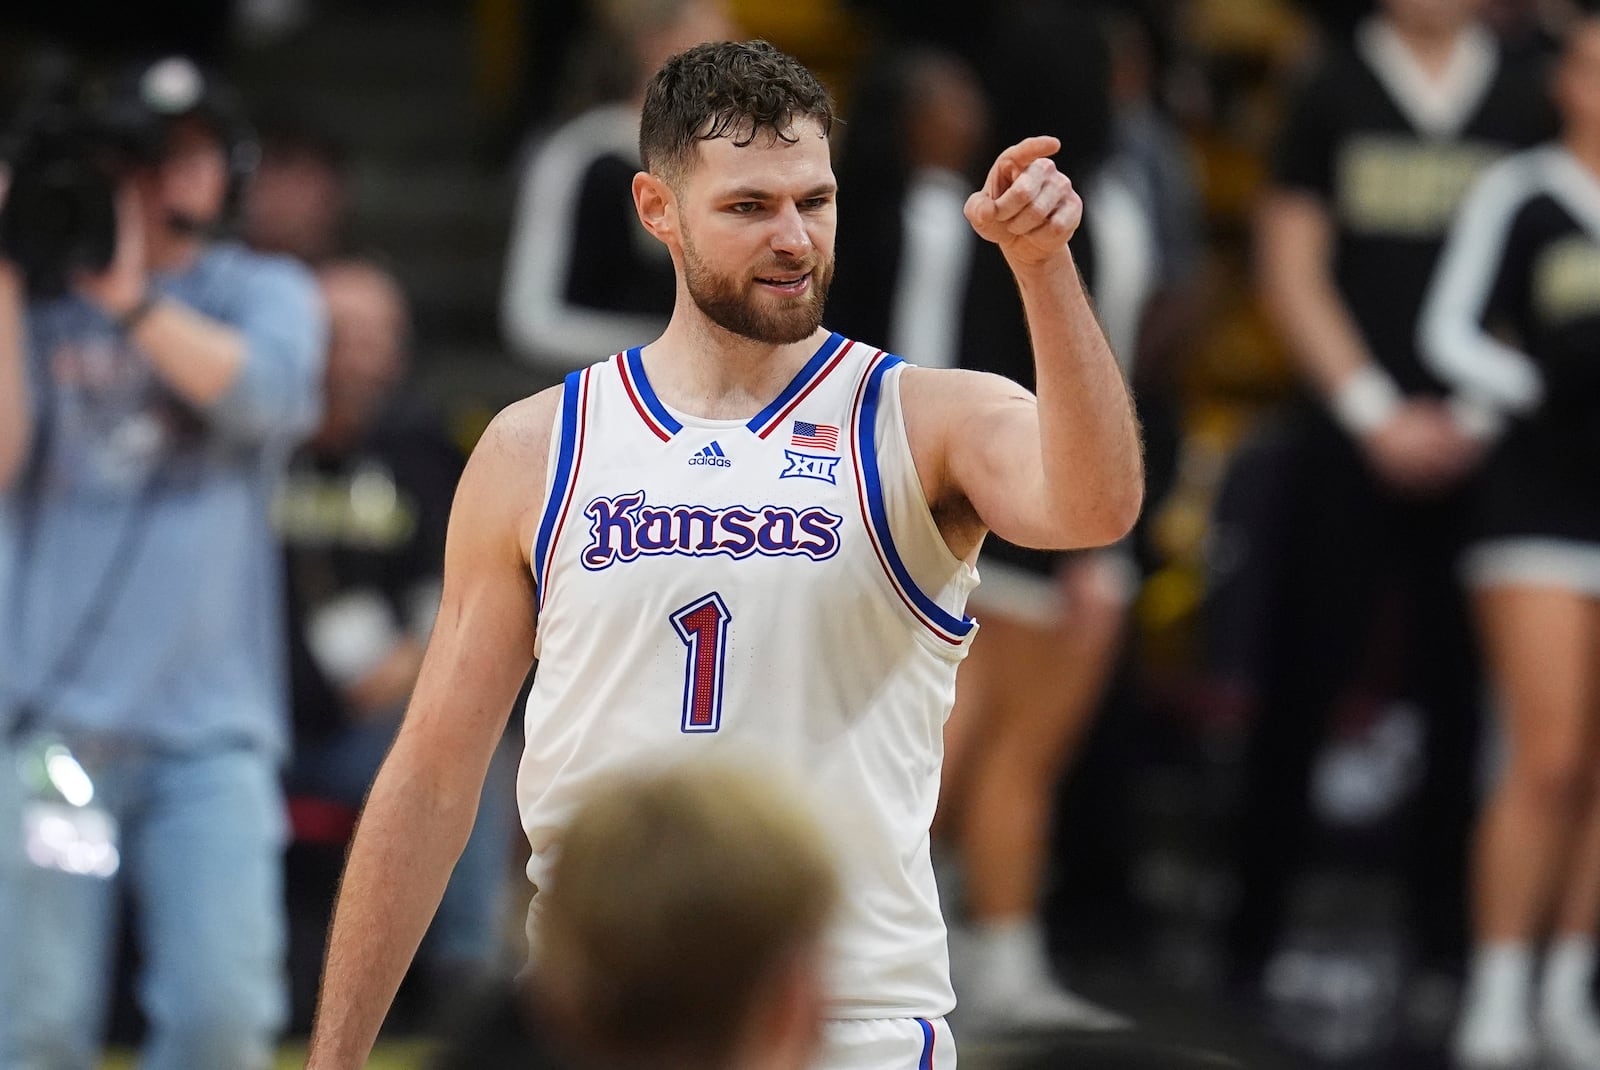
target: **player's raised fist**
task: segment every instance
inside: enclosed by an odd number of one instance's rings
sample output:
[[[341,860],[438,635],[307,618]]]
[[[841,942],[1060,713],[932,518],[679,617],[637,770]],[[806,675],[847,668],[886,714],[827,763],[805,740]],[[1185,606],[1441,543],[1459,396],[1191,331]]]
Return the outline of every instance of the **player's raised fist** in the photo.
[[[1058,171],[1050,156],[1061,149],[1058,138],[1034,135],[1004,150],[992,165],[982,189],[969,196],[964,213],[980,236],[997,244],[1013,264],[1038,264],[1060,255],[1082,219],[1082,203],[1067,176]]]

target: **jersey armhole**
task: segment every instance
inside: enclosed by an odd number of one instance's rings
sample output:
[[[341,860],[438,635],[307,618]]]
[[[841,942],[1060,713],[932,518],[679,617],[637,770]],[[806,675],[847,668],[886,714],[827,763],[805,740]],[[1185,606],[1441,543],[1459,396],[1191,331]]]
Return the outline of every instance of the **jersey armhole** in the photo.
[[[540,521],[531,557],[539,607],[543,605],[547,590],[547,577],[571,503],[581,462],[587,421],[590,367],[571,372],[565,378],[561,403],[547,461],[548,479]]]
[[[885,379],[904,364],[899,357],[881,353],[869,366],[857,388],[852,414],[852,446],[856,455],[856,478],[865,527],[885,576],[902,603],[943,651],[965,651],[977,623],[963,612],[966,593],[977,583],[974,569],[951,553],[933,518],[912,459],[899,402],[899,371],[885,389]],[[901,551],[912,550],[927,573],[937,569],[955,582],[961,607],[954,613],[918,584]],[[894,483],[885,484],[882,461],[887,460]],[[940,594],[951,590],[950,579],[941,586]],[[891,493],[899,507],[891,509]]]

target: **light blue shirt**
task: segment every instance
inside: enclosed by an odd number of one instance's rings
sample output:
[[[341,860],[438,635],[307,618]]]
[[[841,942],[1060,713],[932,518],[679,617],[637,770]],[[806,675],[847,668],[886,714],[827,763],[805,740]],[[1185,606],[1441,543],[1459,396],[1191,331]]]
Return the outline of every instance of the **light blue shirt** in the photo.
[[[287,686],[284,666],[280,558],[269,520],[270,502],[289,450],[319,419],[327,325],[315,282],[300,265],[227,244],[211,246],[188,271],[154,280],[159,292],[239,331],[245,338],[246,360],[231,390],[203,410],[179,400],[142,356],[97,309],[76,298],[33,303],[26,314],[28,368],[36,415],[32,453],[19,483],[0,497],[0,728],[8,727],[25,704],[35,707],[45,727],[128,737],[174,752],[243,743],[281,754],[287,745]]]

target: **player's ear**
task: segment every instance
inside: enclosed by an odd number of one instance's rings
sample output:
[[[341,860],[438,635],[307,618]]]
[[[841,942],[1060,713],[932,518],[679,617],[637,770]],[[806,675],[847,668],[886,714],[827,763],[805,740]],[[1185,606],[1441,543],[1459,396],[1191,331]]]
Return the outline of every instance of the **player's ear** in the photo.
[[[669,244],[676,231],[676,200],[670,185],[659,176],[652,173],[642,171],[633,176],[632,193],[638,215],[645,229],[659,240]]]

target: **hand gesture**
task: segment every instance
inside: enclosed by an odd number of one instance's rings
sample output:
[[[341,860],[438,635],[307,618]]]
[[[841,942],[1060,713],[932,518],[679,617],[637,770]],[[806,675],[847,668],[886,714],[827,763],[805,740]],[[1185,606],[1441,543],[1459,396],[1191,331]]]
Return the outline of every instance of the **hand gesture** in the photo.
[[[1062,254],[1082,219],[1082,203],[1068,178],[1057,170],[1050,156],[1061,148],[1057,137],[1034,135],[1004,150],[990,169],[983,188],[971,195],[965,204],[965,215],[980,236],[999,245],[1006,258],[1015,266],[1042,264]]]
[[[118,190],[116,206],[116,232],[115,247],[111,263],[101,272],[80,271],[73,279],[74,290],[114,318],[124,316],[144,299],[148,284],[144,217],[137,192],[131,184],[125,184]]]

